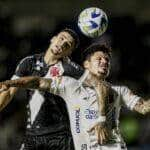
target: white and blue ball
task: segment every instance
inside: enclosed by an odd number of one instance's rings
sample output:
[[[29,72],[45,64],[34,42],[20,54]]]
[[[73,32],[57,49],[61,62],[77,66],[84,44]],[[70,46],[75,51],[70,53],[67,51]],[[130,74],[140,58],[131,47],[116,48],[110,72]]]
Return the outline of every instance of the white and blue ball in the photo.
[[[98,37],[103,34],[106,30],[108,26],[108,18],[106,14],[102,9],[95,7],[89,7],[91,8],[87,8],[83,10],[80,14],[78,18],[78,26],[83,34],[89,37],[94,38]]]

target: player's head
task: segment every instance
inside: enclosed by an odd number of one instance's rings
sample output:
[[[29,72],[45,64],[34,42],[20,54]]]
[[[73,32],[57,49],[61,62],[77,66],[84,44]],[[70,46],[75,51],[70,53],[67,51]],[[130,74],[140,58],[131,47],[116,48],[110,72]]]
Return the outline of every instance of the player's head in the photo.
[[[83,60],[83,65],[85,69],[89,70],[90,73],[94,75],[99,77],[106,78],[108,76],[110,67],[111,50],[105,45],[95,44],[93,44],[87,48],[83,53],[82,62]]]
[[[77,48],[78,44],[79,44],[79,40],[78,36],[73,30],[69,29],[65,29],[61,31],[58,34],[52,38],[51,41],[49,48],[53,54],[59,57],[62,57],[70,55],[75,48]]]

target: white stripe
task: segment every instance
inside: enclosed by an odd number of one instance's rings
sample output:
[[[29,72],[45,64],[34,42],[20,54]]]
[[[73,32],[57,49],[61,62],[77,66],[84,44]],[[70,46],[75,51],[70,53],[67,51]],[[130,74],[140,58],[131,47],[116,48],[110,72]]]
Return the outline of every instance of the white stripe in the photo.
[[[11,78],[11,80],[19,79],[20,77],[16,75],[13,75]]]
[[[44,101],[44,97],[42,96],[38,90],[36,90],[32,96],[32,97],[29,103],[30,107],[31,117],[31,123],[32,125],[34,121],[39,112],[42,105]]]
[[[24,61],[29,58],[33,58],[33,56],[28,56],[24,58],[20,61],[19,65],[23,63],[23,61]]]
[[[24,146],[25,148],[24,144],[24,142],[21,146],[20,150],[24,150]]]

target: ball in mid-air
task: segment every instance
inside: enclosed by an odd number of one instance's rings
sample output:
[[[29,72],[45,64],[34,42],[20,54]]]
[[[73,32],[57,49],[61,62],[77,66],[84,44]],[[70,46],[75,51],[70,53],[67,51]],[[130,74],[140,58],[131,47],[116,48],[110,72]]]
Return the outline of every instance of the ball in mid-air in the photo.
[[[106,14],[102,9],[95,7],[89,7],[91,8],[87,8],[82,11],[79,15],[78,20],[78,26],[83,34],[89,37],[94,38],[98,37],[103,34],[106,30],[108,26],[108,18]]]

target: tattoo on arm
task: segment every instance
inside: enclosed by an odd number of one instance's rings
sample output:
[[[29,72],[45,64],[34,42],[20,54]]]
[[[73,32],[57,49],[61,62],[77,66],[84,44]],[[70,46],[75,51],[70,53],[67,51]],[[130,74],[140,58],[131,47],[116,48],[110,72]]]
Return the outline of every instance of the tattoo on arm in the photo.
[[[137,102],[136,106],[135,104],[134,110],[144,115],[148,113],[150,113],[150,99],[148,100],[141,99],[139,102]]]

